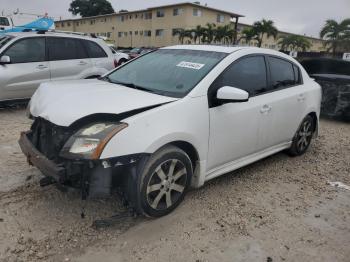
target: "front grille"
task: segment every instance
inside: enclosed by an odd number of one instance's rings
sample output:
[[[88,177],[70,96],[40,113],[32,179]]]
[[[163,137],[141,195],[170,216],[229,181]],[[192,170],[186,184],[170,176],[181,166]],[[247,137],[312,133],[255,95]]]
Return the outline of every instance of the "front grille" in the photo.
[[[59,153],[66,142],[73,133],[73,131],[66,127],[58,126],[44,119],[40,118],[36,118],[31,128],[32,133],[31,136],[31,140],[35,147],[43,154],[49,159],[59,164],[60,160]]]

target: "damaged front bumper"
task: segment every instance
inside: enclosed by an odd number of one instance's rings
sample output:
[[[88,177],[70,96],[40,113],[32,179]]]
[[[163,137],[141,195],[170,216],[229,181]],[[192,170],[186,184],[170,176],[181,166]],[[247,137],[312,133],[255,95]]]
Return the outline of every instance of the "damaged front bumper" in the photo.
[[[114,190],[119,188],[126,191],[128,186],[129,177],[137,179],[137,173],[140,168],[148,159],[148,154],[137,154],[107,159],[99,160],[61,159],[58,163],[49,159],[37,149],[30,139],[32,132],[22,132],[19,141],[20,148],[27,158],[29,164],[38,168],[47,179],[64,187],[71,187],[81,189],[83,199],[86,199],[87,197],[94,198],[108,197]]]

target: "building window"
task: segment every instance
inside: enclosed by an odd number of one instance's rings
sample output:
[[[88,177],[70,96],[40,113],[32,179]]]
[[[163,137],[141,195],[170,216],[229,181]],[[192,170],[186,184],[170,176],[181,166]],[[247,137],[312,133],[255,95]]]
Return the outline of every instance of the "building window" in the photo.
[[[164,36],[164,29],[157,29],[155,32],[155,33],[157,37],[161,37]]]
[[[156,15],[157,13],[157,17],[164,17],[165,15],[165,14],[164,10],[157,10]]]
[[[217,22],[220,23],[224,23],[225,21],[225,16],[221,14],[218,14],[217,17]]]
[[[202,16],[202,11],[199,9],[193,9],[193,16],[200,17]]]
[[[123,35],[123,32],[118,32],[118,36],[120,39]]]
[[[138,14],[135,14],[135,19],[139,18],[138,17]]]
[[[128,33],[126,32],[124,32],[124,36],[127,37]]]
[[[149,37],[151,37],[152,33],[151,30],[145,30],[144,32],[144,36]]]
[[[137,35],[138,35],[138,31],[135,31],[134,34]]]
[[[69,28],[71,26],[70,22],[68,22],[67,25]]]
[[[182,14],[183,13],[183,9],[181,8],[174,8],[173,11],[173,16],[178,16]]]
[[[129,35],[132,35],[132,31],[129,31]]]
[[[61,23],[61,27],[64,27],[66,25],[63,23]]]
[[[142,36],[144,32],[142,31],[140,31],[140,35]]]
[[[106,34],[107,38],[110,38],[112,33],[111,32],[107,32]]]
[[[130,15],[129,17],[130,21],[132,19],[132,15]]]
[[[152,18],[152,12],[147,12],[149,13],[145,13],[144,16],[145,20],[153,19]]]

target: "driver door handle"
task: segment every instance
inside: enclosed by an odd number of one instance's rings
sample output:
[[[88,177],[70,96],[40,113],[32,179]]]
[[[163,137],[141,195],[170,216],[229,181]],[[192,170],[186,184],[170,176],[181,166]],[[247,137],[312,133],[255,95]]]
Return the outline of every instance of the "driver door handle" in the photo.
[[[80,65],[87,65],[87,62],[81,61],[77,64]]]
[[[35,68],[39,69],[44,70],[42,69],[47,69],[48,67],[44,65],[40,64],[42,65],[39,65]]]
[[[269,113],[272,109],[272,107],[266,104],[267,105],[265,105],[260,109],[260,113],[265,114]]]

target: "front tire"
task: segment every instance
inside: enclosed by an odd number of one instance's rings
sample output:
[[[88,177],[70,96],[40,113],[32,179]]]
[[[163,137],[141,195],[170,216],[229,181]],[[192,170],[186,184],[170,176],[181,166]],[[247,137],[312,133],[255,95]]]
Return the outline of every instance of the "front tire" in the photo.
[[[140,182],[138,189],[140,193],[138,203],[135,204],[141,208],[143,214],[150,217],[160,217],[168,214],[174,210],[183,200],[185,195],[187,192],[190,185],[193,172],[192,164],[188,155],[182,150],[174,146],[167,146],[152,155],[146,165],[142,172]]]
[[[310,145],[315,131],[315,123],[313,118],[309,115],[304,118],[295,135],[293,139],[291,147],[288,151],[288,153],[292,156],[298,156],[302,155],[306,152]]]

